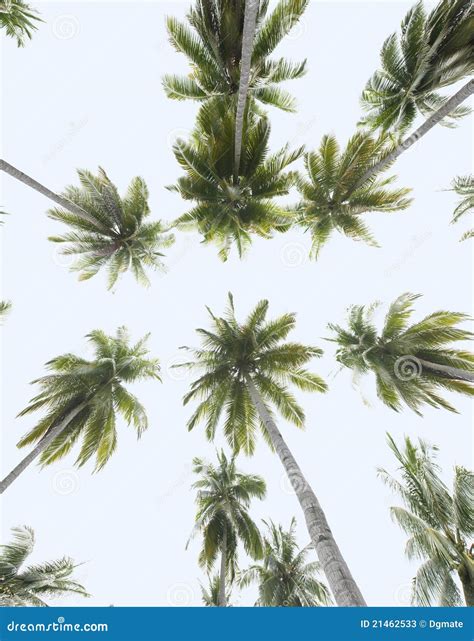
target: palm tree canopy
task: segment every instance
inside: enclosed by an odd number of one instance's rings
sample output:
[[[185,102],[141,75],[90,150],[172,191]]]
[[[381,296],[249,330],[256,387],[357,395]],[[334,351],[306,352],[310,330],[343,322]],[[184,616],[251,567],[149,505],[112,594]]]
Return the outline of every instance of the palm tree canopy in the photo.
[[[31,566],[24,567],[26,560],[33,550],[35,542],[34,531],[26,526],[12,528],[13,540],[8,544],[0,546],[0,607],[25,606],[44,607],[48,605],[44,602],[45,597],[59,597],[71,594],[78,594],[85,597],[89,596],[84,587],[72,578],[76,566],[72,560],[66,557],[61,559]]]
[[[0,301],[0,322],[2,321],[4,317],[8,314],[11,308],[11,303],[8,301]]]
[[[388,435],[388,443],[399,464],[400,479],[395,478],[382,468],[378,470],[379,475],[386,484],[402,498],[405,507],[391,507],[392,518],[409,536],[406,546],[406,553],[409,559],[420,559],[424,561],[418,572],[413,585],[413,601],[415,605],[424,606],[432,605],[451,606],[461,605],[461,596],[452,574],[461,564],[474,562],[474,557],[469,549],[470,541],[474,535],[474,474],[461,466],[454,467],[453,489],[451,493],[440,476],[441,470],[436,462],[437,448],[420,439],[417,446],[407,436],[403,449],[398,448],[392,436]]]
[[[200,371],[202,375],[191,384],[191,389],[184,399],[185,404],[197,399],[201,401],[188,422],[188,430],[192,429],[205,419],[206,437],[213,441],[220,418],[224,413],[224,433],[233,451],[243,450],[248,456],[254,452],[258,427],[271,447],[271,442],[252,402],[247,385],[247,379],[251,378],[264,401],[271,416],[273,412],[270,405],[274,406],[284,418],[303,429],[305,413],[287,387],[291,384],[304,391],[324,392],[328,388],[320,377],[303,368],[312,358],[321,356],[322,349],[297,343],[284,342],[296,322],[295,314],[287,313],[274,320],[266,319],[269,304],[267,300],[260,301],[243,324],[236,320],[233,298],[229,293],[229,304],[224,317],[217,317],[209,310],[212,323],[211,330],[203,329],[196,330],[202,339],[202,347],[198,349],[184,348],[194,357],[193,361],[178,365]]]
[[[276,525],[271,521],[266,524],[268,533],[264,540],[264,555],[262,564],[254,564],[241,574],[239,582],[242,588],[253,582],[258,582],[259,596],[256,605],[263,607],[299,607],[326,606],[332,604],[328,589],[318,578],[320,567],[318,562],[308,562],[307,558],[310,546],[300,549],[297,543],[295,533],[296,521],[293,517],[290,527],[287,531],[280,525]]]
[[[220,585],[220,577],[218,573],[213,576],[208,576],[208,587],[201,585],[202,600],[205,607],[219,607],[220,605],[219,601]],[[226,594],[226,606],[231,608],[231,590],[228,590]]]
[[[186,77],[167,74],[162,81],[168,97],[179,100],[192,99],[205,102],[208,98],[235,96],[239,88],[245,1],[235,0],[196,0],[195,6],[191,8],[187,16],[187,25],[172,17],[167,18],[167,25],[170,41],[177,51],[183,53],[190,61],[191,73]],[[283,58],[269,59],[276,47],[300,19],[310,0],[281,0],[272,12],[268,13],[269,0],[260,0],[260,4],[252,58],[250,85],[250,96],[259,101],[289,111],[295,111],[295,102],[289,93],[277,86],[282,82],[303,77],[307,61],[292,63]]]
[[[389,187],[394,180],[394,176],[381,179],[372,177],[360,185],[360,178],[389,151],[389,145],[384,137],[374,138],[364,132],[358,132],[349,140],[345,150],[341,151],[335,137],[330,135],[323,136],[319,150],[305,155],[306,177],[299,176],[298,189],[303,199],[297,207],[299,223],[312,235],[312,256],[316,258],[322,246],[327,242],[334,231],[338,231],[356,240],[361,240],[372,245],[377,245],[368,228],[362,220],[360,215],[370,212],[392,212],[406,209],[412,201],[406,196],[411,190],[402,188],[393,189]]]
[[[442,0],[428,15],[421,0],[410,9],[402,22],[400,36],[394,33],[385,41],[381,51],[381,69],[375,72],[367,84],[361,98],[362,106],[369,113],[360,124],[376,129],[402,134],[412,125],[418,112],[427,118],[440,108],[449,98],[439,94],[439,90],[455,83],[472,73],[474,66],[474,17],[471,0]],[[460,106],[444,121],[444,125],[452,125],[455,120],[469,113],[470,109]]]
[[[390,306],[380,334],[372,321],[374,307],[352,306],[348,316],[348,329],[330,323],[329,327],[337,336],[332,340],[338,344],[336,356],[339,363],[361,374],[371,371],[375,374],[378,397],[393,410],[399,411],[403,403],[419,414],[419,408],[424,404],[456,411],[439,393],[441,389],[474,396],[474,386],[468,382],[449,378],[422,366],[421,361],[447,366],[470,372],[474,371],[474,355],[462,349],[452,348],[451,344],[460,341],[472,340],[472,333],[459,327],[460,323],[470,319],[466,314],[446,311],[434,312],[415,324],[408,325],[414,309],[413,304],[420,295],[405,293],[398,297]]]
[[[452,189],[461,199],[454,211],[452,221],[454,223],[458,222],[460,218],[466,214],[474,211],[474,175],[467,175],[465,176],[459,176],[454,179],[452,183]],[[463,234],[461,240],[474,237],[474,230],[470,230]]]
[[[34,31],[38,28],[37,23],[42,21],[37,12],[27,4],[21,0],[0,0],[0,28],[5,29],[7,36],[15,39],[18,47],[22,47],[26,45],[27,40],[31,39]]]
[[[120,197],[115,186],[110,180],[104,170],[99,168],[97,176],[86,170],[78,170],[80,187],[68,186],[64,192],[63,196],[86,212],[87,216],[82,217],[65,209],[57,208],[50,209],[48,213],[50,218],[67,224],[73,230],[63,235],[51,237],[50,241],[68,244],[63,253],[67,255],[80,256],[71,269],[80,272],[80,280],[90,279],[103,267],[108,266],[108,287],[112,288],[120,275],[130,269],[141,284],[149,284],[144,268],[165,269],[161,259],[163,255],[159,250],[170,246],[174,241],[174,236],[165,233],[165,227],[161,221],[147,222],[146,220],[150,213],[148,202],[149,193],[145,182],[139,177],[133,179],[124,198]]]
[[[128,425],[133,425],[138,438],[149,425],[145,410],[136,397],[127,390],[124,384],[147,378],[159,379],[159,368],[158,359],[149,359],[146,345],[147,335],[132,346],[127,330],[122,327],[117,330],[116,336],[108,336],[100,330],[94,330],[87,337],[94,351],[94,360],[87,360],[73,354],[63,354],[45,364],[51,374],[33,381],[42,390],[19,415],[23,416],[44,408],[46,413],[36,426],[19,441],[18,448],[37,442],[74,409],[84,404],[82,410],[70,420],[66,428],[45,448],[40,457],[40,462],[45,466],[65,457],[82,436],[82,445],[75,464],[83,466],[93,455],[96,459],[96,470],[101,469],[113,454],[117,444],[116,417],[119,413]]]
[[[233,580],[237,564],[237,550],[239,541],[243,543],[246,553],[255,558],[262,558],[262,542],[258,528],[248,513],[252,498],[264,499],[266,492],[266,483],[260,476],[241,473],[236,468],[234,454],[229,460],[222,451],[217,453],[218,465],[216,466],[198,458],[193,460],[194,472],[200,478],[193,484],[193,488],[198,490],[196,501],[198,508],[194,533],[203,532],[203,544],[199,559],[200,565],[206,567],[208,571],[213,567],[222,548],[224,539],[226,543],[226,566],[229,577]]]
[[[251,243],[251,234],[269,238],[274,231],[285,231],[293,219],[288,210],[274,201],[275,197],[287,195],[296,180],[295,172],[285,172],[286,167],[302,155],[302,147],[291,152],[286,146],[273,154],[269,154],[268,145],[270,126],[268,119],[248,110],[245,118],[243,147],[238,180],[234,179],[234,152],[235,112],[227,108],[222,101],[214,101],[203,106],[198,116],[197,125],[189,141],[177,140],[174,146],[175,156],[186,173],[171,190],[178,192],[182,198],[196,202],[195,207],[174,222],[181,229],[196,229],[203,235],[204,243],[216,243],[220,248],[219,256],[226,261],[232,243],[236,244],[240,256]]]

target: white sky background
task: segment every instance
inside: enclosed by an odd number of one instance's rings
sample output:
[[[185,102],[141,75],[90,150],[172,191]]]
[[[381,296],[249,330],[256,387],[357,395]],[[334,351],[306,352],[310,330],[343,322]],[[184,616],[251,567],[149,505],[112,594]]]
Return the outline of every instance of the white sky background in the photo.
[[[419,436],[437,444],[449,485],[454,463],[471,467],[471,411],[468,399],[452,397],[460,415],[427,408],[422,419],[408,411],[397,414],[377,401],[371,376],[362,385],[371,407],[351,385],[351,371],[338,373],[332,344],[324,342],[327,322],[342,322],[348,305],[379,300],[388,303],[405,290],[425,294],[417,303],[417,318],[438,309],[470,312],[471,244],[457,242],[470,222],[448,225],[458,197],[445,191],[454,176],[471,171],[469,120],[456,130],[437,127],[397,161],[398,185],[413,187],[414,204],[405,212],[386,215],[375,213],[365,217],[383,248],[375,249],[335,235],[315,264],[306,259],[310,238],[298,229],[270,241],[256,240],[246,259],[220,263],[215,247],[200,245],[198,235],[181,233],[168,255],[169,274],[152,274],[152,288],[143,289],[128,275],[109,293],[102,275],[80,284],[46,238],[65,229],[45,216],[48,200],[7,176],[3,180],[2,208],[11,213],[0,233],[3,243],[3,298],[13,299],[14,309],[1,331],[3,340],[2,473],[7,473],[23,454],[14,445],[37,417],[14,418],[36,391],[28,382],[44,373],[43,363],[63,352],[87,353],[83,336],[95,327],[109,332],[126,323],[135,339],[151,330],[150,351],[161,359],[164,383],[139,383],[132,388],[148,410],[151,427],[138,443],[132,431],[120,423],[118,450],[101,474],[91,475],[91,467],[73,470],[73,455],[42,471],[32,466],[6,493],[2,508],[2,534],[5,541],[12,525],[30,524],[37,533],[36,561],[68,555],[86,563],[76,573],[94,597],[56,601],[68,605],[200,605],[199,539],[184,551],[195,513],[191,466],[193,456],[213,457],[215,447],[206,441],[202,427],[188,434],[184,425],[192,409],[180,403],[191,379],[168,368],[180,358],[179,345],[198,343],[193,329],[207,325],[206,304],[220,314],[229,289],[234,293],[239,316],[245,315],[261,297],[270,299],[270,317],[289,311],[298,312],[297,329],[290,338],[325,348],[325,356],[311,366],[331,384],[327,395],[296,393],[307,413],[306,433],[280,421],[282,431],[323,505],[338,543],[369,605],[406,605],[415,568],[403,556],[405,536],[390,519],[388,507],[398,501],[376,476],[376,466],[394,469],[394,460],[385,442],[385,434]],[[77,181],[74,169],[104,167],[122,194],[133,176],[143,175],[151,192],[152,215],[171,221],[188,207],[178,196],[163,189],[180,175],[170,143],[192,127],[198,104],[166,100],[159,78],[166,72],[187,73],[186,61],[167,43],[164,15],[184,16],[189,1],[145,3],[36,3],[45,21],[26,49],[17,49],[12,41],[3,44],[3,157],[56,192]],[[367,79],[377,66],[381,44],[397,27],[411,3],[313,2],[296,31],[283,42],[277,53],[294,60],[309,58],[306,78],[287,84],[300,106],[296,116],[271,109],[272,150],[289,141],[315,149],[324,133],[333,132],[344,145],[360,115],[358,98]],[[301,546],[309,543],[303,516],[277,459],[261,441],[253,458],[239,460],[242,469],[264,475],[268,485],[268,499],[253,504],[254,519],[270,518],[287,526],[295,514]],[[252,587],[239,597],[239,605],[252,605],[256,592]]]

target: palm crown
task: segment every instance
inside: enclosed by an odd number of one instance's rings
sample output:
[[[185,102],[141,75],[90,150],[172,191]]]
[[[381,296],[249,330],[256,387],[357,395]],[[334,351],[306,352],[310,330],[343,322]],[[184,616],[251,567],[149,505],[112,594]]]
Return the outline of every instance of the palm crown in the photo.
[[[371,371],[375,373],[378,397],[391,408],[398,411],[404,403],[417,413],[423,404],[456,411],[438,392],[444,390],[474,395],[474,388],[471,383],[463,379],[463,373],[473,374],[474,366],[474,356],[467,351],[450,347],[453,342],[471,340],[472,333],[457,326],[470,318],[466,314],[444,311],[434,312],[415,324],[408,325],[413,311],[413,303],[420,296],[407,293],[397,298],[390,306],[380,334],[371,320],[374,307],[352,306],[349,313],[347,329],[333,324],[328,325],[336,334],[334,341],[338,344],[337,359],[342,365],[362,374]]]
[[[254,582],[258,582],[259,597],[255,605],[263,607],[301,607],[326,606],[331,604],[331,599],[327,587],[317,579],[320,567],[318,562],[308,562],[307,557],[311,545],[299,550],[295,534],[296,522],[293,518],[287,531],[280,525],[276,525],[271,521],[266,524],[268,533],[264,539],[264,557],[262,563],[253,565],[240,575],[239,584],[243,587]]]
[[[179,365],[202,371],[202,375],[192,383],[190,392],[184,398],[185,405],[192,400],[202,399],[188,423],[188,429],[192,430],[199,421],[206,420],[206,435],[209,440],[213,440],[221,415],[225,414],[223,430],[228,442],[234,451],[242,450],[248,454],[253,454],[258,426],[269,443],[265,426],[261,423],[251,399],[247,383],[250,378],[265,401],[269,414],[273,416],[270,403],[289,421],[302,428],[304,424],[304,412],[288,388],[289,383],[304,391],[326,391],[326,385],[320,377],[302,368],[308,361],[323,354],[319,348],[284,341],[296,323],[295,314],[287,313],[272,321],[266,321],[268,301],[260,301],[244,323],[240,324],[235,317],[233,298],[229,293],[229,303],[225,317],[215,317],[209,309],[212,321],[212,330],[198,329],[203,342],[202,349],[185,348],[194,356],[194,361]]]
[[[193,484],[193,488],[198,490],[196,501],[198,508],[194,532],[203,532],[203,544],[199,559],[200,565],[210,570],[214,565],[220,552],[224,550],[227,575],[233,581],[237,564],[239,541],[243,544],[245,551],[254,558],[262,558],[262,542],[258,528],[248,513],[252,498],[264,499],[266,492],[266,483],[260,476],[241,473],[236,469],[235,455],[228,459],[222,450],[217,456],[218,462],[217,467],[198,458],[194,459],[194,472],[200,478]]]
[[[171,189],[177,192],[186,200],[196,201],[195,207],[174,222],[180,228],[196,228],[203,236],[205,243],[216,243],[220,248],[220,257],[225,260],[233,242],[237,247],[240,256],[250,244],[252,233],[267,238],[275,231],[285,231],[292,220],[288,210],[274,202],[274,197],[286,195],[295,182],[296,173],[283,171],[302,154],[302,148],[292,151],[285,147],[273,154],[268,155],[268,142],[270,134],[270,125],[268,120],[248,110],[244,130],[243,148],[238,181],[234,180],[234,158],[233,153],[235,122],[235,113],[222,102],[212,102],[202,107],[198,116],[197,125],[189,142],[178,140],[174,146],[174,154],[186,173]]]
[[[461,217],[470,212],[474,211],[474,175],[467,175],[465,176],[459,176],[454,179],[452,183],[452,189],[461,199],[454,211],[452,221],[454,223],[458,222]],[[463,234],[461,240],[474,237],[474,230],[469,230]]]
[[[338,231],[356,240],[361,240],[373,245],[377,245],[368,228],[362,220],[362,215],[368,212],[391,212],[406,209],[412,201],[406,197],[410,189],[390,189],[389,185],[394,181],[395,177],[379,179],[372,177],[361,183],[362,176],[381,159],[388,151],[387,141],[382,137],[375,139],[366,133],[360,131],[349,140],[345,150],[341,152],[340,148],[334,136],[327,135],[323,137],[318,151],[306,154],[305,161],[307,178],[301,176],[298,181],[298,187],[302,200],[297,208],[299,224],[312,234],[312,257],[317,257],[323,245],[327,242],[334,231]]]
[[[73,573],[76,566],[72,560],[66,557],[58,560],[24,567],[25,562],[33,550],[35,542],[34,532],[31,528],[25,526],[12,528],[13,540],[8,544],[0,546],[0,607],[25,606],[44,607],[48,605],[43,598],[52,597],[59,597],[71,594],[78,594],[85,597],[89,596],[83,587],[72,578]]]
[[[455,572],[461,580],[467,605],[474,606],[474,558],[469,540],[474,536],[474,474],[459,465],[454,468],[453,490],[451,494],[440,477],[440,469],[435,460],[438,449],[421,440],[417,446],[406,437],[403,450],[398,448],[393,439],[389,436],[389,445],[400,465],[401,480],[396,479],[383,469],[379,469],[379,475],[402,499],[406,507],[391,507],[391,516],[409,536],[406,546],[406,553],[409,559],[420,559],[424,561],[420,567],[414,580],[412,597],[414,605],[425,606],[433,605],[448,606],[462,605],[461,595],[453,578]]]
[[[402,23],[400,36],[394,33],[385,42],[381,51],[382,69],[375,72],[367,84],[362,96],[362,106],[369,112],[362,124],[374,129],[381,128],[401,135],[411,126],[418,112],[427,117],[444,105],[448,98],[440,95],[437,91],[460,80],[472,72],[474,61],[473,33],[474,21],[471,2],[467,0],[442,0],[428,16],[421,1],[408,11]],[[470,109],[459,107],[444,120],[445,125],[452,124],[454,120],[467,114]]]
[[[43,450],[39,461],[44,465],[48,465],[68,454],[77,441],[82,437],[82,446],[76,461],[77,465],[82,466],[94,455],[96,459],[96,470],[102,469],[117,446],[116,417],[119,413],[128,425],[133,425],[139,438],[148,425],[145,410],[136,397],[127,390],[123,384],[146,378],[159,379],[159,367],[157,359],[149,359],[146,345],[147,335],[132,346],[126,329],[121,327],[115,336],[108,336],[100,330],[94,330],[87,337],[95,352],[93,360],[87,360],[73,354],[64,354],[53,359],[46,365],[52,373],[32,382],[39,385],[41,391],[19,415],[22,416],[43,408],[47,410],[46,414],[34,428],[19,441],[19,447],[38,442],[56,425],[75,409],[82,408],[68,423],[66,428]]]
[[[176,50],[186,55],[191,65],[191,72],[188,77],[165,75],[163,83],[168,97],[179,100],[191,99],[205,101],[212,97],[225,97],[236,95],[239,89],[245,2],[238,0],[196,0],[195,6],[191,8],[187,16],[188,25],[172,17],[168,17],[167,24],[170,40]],[[304,74],[306,61],[294,64],[282,58],[270,60],[270,56],[280,42],[299,20],[310,0],[281,0],[273,11],[267,16],[269,0],[261,0],[260,4],[253,50],[250,83],[250,96],[263,103],[273,105],[287,111],[293,111],[296,105],[290,94],[278,86],[281,82],[299,78]]]
[[[132,181],[124,198],[120,197],[115,186],[110,180],[103,169],[99,168],[97,176],[88,171],[78,170],[81,187],[68,186],[64,193],[64,197],[82,209],[87,214],[83,217],[61,208],[54,208],[48,211],[50,218],[65,223],[73,230],[61,236],[50,237],[53,242],[68,244],[63,253],[69,255],[79,255],[78,260],[73,264],[72,269],[80,272],[80,280],[90,279],[103,267],[108,266],[108,283],[109,289],[115,284],[120,274],[130,269],[138,281],[145,285],[149,283],[143,266],[161,270],[165,267],[160,259],[163,255],[159,250],[170,246],[174,241],[174,237],[166,232],[163,223],[159,221],[147,222],[150,211],[148,203],[148,189],[142,178],[137,177]]]
[[[17,46],[21,47],[25,45],[27,40],[32,38],[33,32],[38,28],[36,22],[42,22],[35,10],[21,0],[0,0],[0,28],[5,29],[7,36],[16,39]]]

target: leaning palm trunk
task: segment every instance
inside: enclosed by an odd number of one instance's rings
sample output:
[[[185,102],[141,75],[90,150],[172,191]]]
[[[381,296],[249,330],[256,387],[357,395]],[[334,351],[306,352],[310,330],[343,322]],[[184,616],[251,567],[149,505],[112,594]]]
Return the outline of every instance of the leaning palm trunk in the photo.
[[[242,50],[240,66],[240,79],[237,103],[235,126],[234,163],[234,181],[237,182],[239,174],[241,157],[245,109],[247,100],[250,80],[251,64],[257,17],[259,8],[259,0],[246,0],[242,41]]]
[[[383,170],[394,161],[444,118],[456,109],[462,103],[474,93],[474,80],[471,80],[466,84],[457,92],[438,110],[433,114],[417,129],[410,136],[404,140],[391,152],[372,167],[365,173],[362,176],[353,189],[354,191],[364,184],[370,178]]]
[[[226,585],[227,563],[227,531],[225,528],[223,539],[221,553],[220,577],[219,584],[219,589],[218,602],[220,607],[226,607]]]
[[[253,403],[265,427],[273,445],[283,465],[297,497],[303,510],[309,534],[330,587],[338,606],[366,606],[365,601],[336,543],[323,511],[316,496],[306,480],[301,470],[269,413],[256,387],[251,378],[247,378],[247,386]]]
[[[458,570],[458,574],[462,585],[466,606],[474,607],[474,563],[471,556],[471,558],[467,556],[465,561]]]
[[[21,474],[45,449],[50,443],[66,429],[69,424],[89,403],[90,399],[81,403],[68,413],[64,419],[58,423],[46,434],[26,457],[0,482],[0,494],[2,494]]]
[[[445,377],[451,379],[472,382],[474,382],[474,372],[469,371],[453,367],[440,364],[434,363],[421,359],[417,359],[421,367],[427,370]]]
[[[99,225],[97,220],[91,216],[83,209],[67,199],[57,194],[26,174],[16,168],[0,158],[0,171],[3,171],[26,185],[42,194],[60,206],[66,209],[72,213],[90,222],[95,226],[98,227]]]

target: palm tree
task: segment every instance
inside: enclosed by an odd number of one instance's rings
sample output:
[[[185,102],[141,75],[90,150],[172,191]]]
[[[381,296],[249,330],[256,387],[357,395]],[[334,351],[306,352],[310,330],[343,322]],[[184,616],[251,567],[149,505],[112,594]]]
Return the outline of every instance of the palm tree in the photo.
[[[219,254],[223,261],[227,259],[231,246],[235,241],[240,257],[251,242],[252,233],[267,238],[275,231],[286,231],[294,218],[287,209],[274,201],[275,197],[286,195],[297,179],[295,172],[285,172],[286,167],[302,155],[302,147],[292,152],[286,146],[273,154],[268,155],[268,142],[270,134],[270,124],[267,118],[256,115],[253,111],[247,109],[245,126],[243,151],[239,177],[236,181],[233,175],[234,167],[233,149],[235,126],[235,113],[228,110],[222,101],[208,103],[201,108],[195,129],[188,143],[180,139],[174,144],[174,154],[186,173],[171,189],[179,193],[183,199],[194,201],[195,207],[174,221],[179,229],[197,229],[203,236],[205,243],[216,243],[220,249]]]
[[[59,208],[49,209],[49,217],[69,225],[73,230],[62,236],[51,237],[50,241],[67,244],[64,254],[81,256],[71,268],[80,272],[79,280],[86,280],[97,274],[101,267],[108,266],[108,285],[110,290],[122,273],[130,269],[141,284],[149,285],[143,266],[158,269],[165,269],[160,259],[163,255],[159,250],[173,244],[174,236],[166,233],[166,228],[161,221],[145,222],[150,212],[148,204],[148,189],[142,178],[137,177],[133,179],[124,198],[120,198],[116,188],[103,169],[99,168],[97,176],[86,170],[77,170],[81,187],[67,186],[63,195],[56,194],[5,161],[0,160],[0,169],[57,203]]]
[[[11,308],[11,303],[8,301],[0,301],[0,322],[2,321],[4,317],[8,314]]]
[[[93,360],[87,360],[73,354],[64,354],[48,362],[46,366],[52,373],[32,382],[39,385],[41,391],[18,416],[24,416],[42,408],[46,409],[46,415],[18,443],[19,448],[37,443],[32,450],[0,484],[0,495],[37,457],[43,466],[51,464],[67,455],[78,440],[82,437],[82,445],[75,464],[82,467],[93,455],[96,459],[95,471],[100,470],[114,453],[117,444],[116,421],[117,414],[121,414],[128,425],[133,425],[139,438],[148,425],[146,411],[136,398],[122,384],[149,378],[160,380],[158,360],[148,358],[147,335],[132,346],[126,329],[122,327],[117,330],[116,336],[108,336],[100,330],[94,330],[87,337],[95,352]]]
[[[206,607],[220,607],[219,597],[220,593],[220,577],[218,573],[213,576],[208,576],[208,587],[206,587],[201,584],[202,601]],[[231,591],[227,590],[225,597],[225,602],[227,607],[231,607],[230,601],[231,597]]]
[[[28,39],[32,38],[33,33],[38,27],[36,23],[42,21],[39,17],[37,11],[21,0],[0,0],[0,28],[5,29],[7,36],[16,39],[17,47],[23,47]]]
[[[241,574],[239,581],[240,586],[244,587],[254,582],[258,582],[259,597],[255,605],[263,607],[300,607],[327,606],[331,604],[331,600],[327,587],[317,579],[320,567],[318,562],[307,562],[307,557],[310,546],[299,549],[295,536],[296,520],[292,518],[289,530],[285,530],[281,525],[275,525],[272,521],[266,523],[268,534],[264,540],[264,557],[262,563],[253,565]]]
[[[461,200],[455,209],[453,214],[452,223],[458,222],[461,217],[474,210],[474,175],[467,175],[465,176],[459,176],[454,179],[452,183],[452,190],[461,197]],[[469,230],[462,235],[461,240],[474,237],[474,230]]]
[[[394,176],[382,179],[370,178],[361,184],[359,178],[367,171],[386,153],[387,141],[383,136],[375,139],[365,132],[358,132],[350,140],[342,153],[335,137],[327,135],[323,137],[318,151],[306,154],[305,163],[308,178],[300,176],[298,180],[298,188],[303,199],[297,208],[299,224],[312,234],[312,256],[317,258],[322,247],[329,239],[335,229],[356,240],[361,240],[373,245],[377,245],[368,228],[361,219],[363,214],[370,212],[392,212],[406,209],[411,201],[407,196],[409,189],[390,189],[389,185],[393,182]]]
[[[180,100],[191,99],[204,102],[210,98],[236,96],[239,90],[241,73],[244,64],[243,55],[247,56],[248,48],[243,51],[244,29],[244,18],[248,3],[238,0],[196,0],[195,6],[191,8],[187,16],[189,26],[170,16],[166,22],[171,42],[177,51],[185,54],[191,64],[191,73],[186,77],[165,75],[163,83],[168,98]],[[306,62],[292,63],[283,58],[269,59],[274,50],[300,19],[310,0],[281,0],[268,16],[268,0],[261,0],[260,5],[254,0],[250,0],[252,14],[257,11],[255,36],[252,40],[253,44],[249,82],[249,90],[252,97],[262,103],[272,105],[287,111],[295,111],[295,103],[291,95],[279,87],[279,83],[302,77],[305,72]]]
[[[412,600],[414,605],[423,606],[438,605],[446,607],[464,605],[454,577],[460,580],[466,606],[474,606],[474,562],[473,547],[469,542],[474,535],[474,474],[461,466],[455,466],[452,494],[440,477],[441,470],[435,461],[437,449],[420,439],[417,446],[406,437],[403,450],[398,448],[392,437],[388,434],[388,443],[400,466],[401,481],[396,479],[383,469],[379,469],[379,474],[384,482],[402,498],[406,507],[391,507],[391,516],[409,536],[406,546],[406,554],[409,559],[420,559],[424,561],[420,567],[413,582]]]
[[[188,422],[188,430],[192,429],[201,421],[206,420],[206,437],[213,441],[221,415],[225,414],[223,428],[224,434],[234,452],[243,451],[249,456],[254,453],[257,431],[259,427],[264,438],[277,453],[291,482],[304,513],[310,536],[338,605],[365,605],[363,598],[338,548],[321,507],[275,423],[272,404],[285,419],[302,428],[305,420],[304,412],[287,387],[291,383],[301,390],[323,392],[327,389],[323,380],[303,367],[310,359],[322,355],[320,349],[295,343],[283,343],[295,324],[295,315],[287,313],[273,321],[266,321],[268,301],[261,300],[242,325],[236,319],[233,298],[229,293],[229,305],[224,318],[216,317],[209,311],[212,321],[212,330],[198,329],[204,345],[199,349],[185,348],[192,354],[194,361],[177,365],[200,371],[202,375],[191,384],[191,389],[184,399],[185,404],[200,398],[200,403]]]
[[[217,455],[219,465],[215,466],[196,457],[193,462],[194,472],[201,478],[192,485],[198,492],[196,500],[198,508],[195,527],[193,533],[202,532],[203,544],[199,559],[200,565],[209,571],[214,566],[220,554],[220,571],[218,579],[218,604],[224,608],[227,604],[227,588],[226,579],[234,580],[237,561],[237,549],[239,541],[243,543],[246,552],[255,559],[262,558],[262,544],[259,530],[249,515],[248,511],[252,498],[263,499],[266,493],[265,481],[260,476],[241,473],[236,468],[234,454],[229,460],[221,450]]]
[[[454,342],[472,340],[472,333],[457,326],[470,318],[466,314],[444,311],[434,312],[415,324],[408,325],[413,311],[413,302],[421,296],[405,293],[398,297],[391,305],[385,318],[382,330],[378,331],[372,320],[374,307],[352,306],[349,312],[347,329],[333,324],[328,325],[337,335],[332,341],[338,344],[336,355],[338,362],[360,374],[374,372],[378,397],[393,410],[399,411],[403,403],[420,415],[419,408],[424,404],[456,411],[438,392],[444,390],[474,396],[474,355],[465,350],[451,347]]]
[[[60,597],[72,594],[78,594],[85,597],[89,596],[84,587],[72,578],[76,566],[70,558],[64,557],[58,560],[23,567],[28,557],[32,553],[35,542],[34,530],[26,526],[12,528],[13,539],[11,543],[0,546],[0,607],[26,606],[43,607],[49,605],[44,601],[44,597]]]

